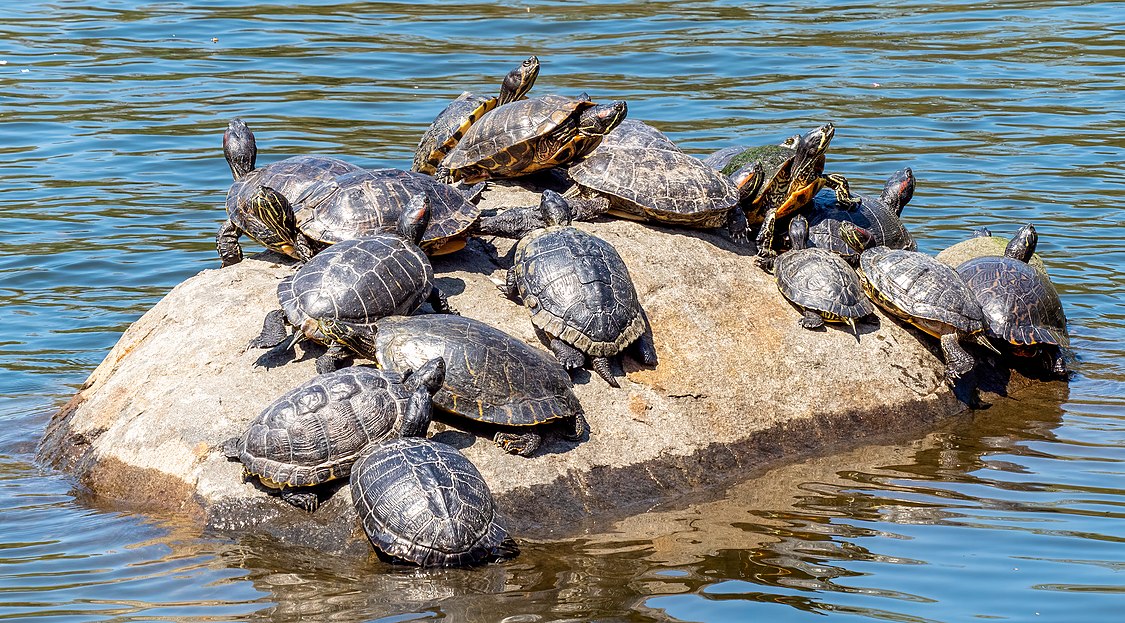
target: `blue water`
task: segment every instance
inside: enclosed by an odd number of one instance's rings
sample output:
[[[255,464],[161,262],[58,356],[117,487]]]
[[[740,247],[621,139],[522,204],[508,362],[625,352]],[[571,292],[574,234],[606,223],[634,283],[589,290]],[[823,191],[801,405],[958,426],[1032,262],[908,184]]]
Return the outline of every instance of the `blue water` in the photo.
[[[6,321],[0,353],[0,618],[66,621],[205,620],[592,620],[637,621],[822,620],[960,621],[974,619],[1037,621],[1115,620],[1124,593],[1125,333],[1122,105],[1125,101],[1125,2],[904,2],[893,7],[861,2],[602,2],[241,4],[227,1],[173,3],[97,0],[6,5],[0,33],[0,300]],[[462,90],[491,91],[510,67],[533,53],[544,62],[536,93],[586,91],[598,99],[626,99],[632,116],[651,122],[698,156],[731,144],[779,139],[831,119],[838,127],[829,162],[861,192],[876,192],[892,170],[911,165],[919,187],[904,215],[922,250],[934,253],[984,224],[1005,235],[1030,220],[1040,231],[1040,249],[1064,301],[1076,356],[1073,379],[947,422],[929,434],[802,461],[695,501],[629,518],[609,532],[526,544],[516,561],[469,571],[402,571],[379,563],[327,560],[256,537],[201,535],[188,523],[136,514],[92,498],[64,476],[34,462],[35,446],[51,413],[67,400],[128,326],[177,282],[217,263],[213,241],[230,177],[219,144],[228,118],[242,115],[257,133],[263,162],[307,152],[341,155],[362,166],[408,166],[416,140],[434,115]]]

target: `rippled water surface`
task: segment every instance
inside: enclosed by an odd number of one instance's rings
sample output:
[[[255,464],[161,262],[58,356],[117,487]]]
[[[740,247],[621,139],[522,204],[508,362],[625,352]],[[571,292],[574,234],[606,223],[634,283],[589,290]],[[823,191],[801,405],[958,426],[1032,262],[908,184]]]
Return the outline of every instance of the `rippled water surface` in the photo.
[[[1125,334],[1122,104],[1125,100],[1125,2],[858,2],[595,2],[242,4],[226,0],[184,3],[62,2],[7,4],[0,30],[0,299],[6,325],[0,349],[0,619],[90,620],[501,620],[820,620],[961,621],[980,618],[1022,621],[1117,620],[1125,599]],[[537,92],[579,92],[629,102],[631,117],[648,120],[699,156],[732,143],[772,141],[831,119],[838,126],[830,161],[861,192],[876,192],[893,169],[911,165],[920,182],[904,217],[925,251],[936,252],[982,224],[1006,235],[1030,220],[1064,302],[1077,358],[1074,379],[951,421],[920,439],[905,439],[796,463],[696,501],[627,518],[610,531],[556,542],[529,541],[516,561],[469,571],[419,571],[328,560],[253,537],[226,540],[194,533],[192,526],[102,507],[58,474],[34,463],[35,445],[47,420],[101,360],[123,330],[176,283],[216,262],[213,241],[230,178],[219,144],[227,119],[242,115],[256,131],[264,162],[307,151],[341,155],[364,166],[407,166],[421,130],[461,90],[491,91],[508,68],[534,52],[544,61]]]

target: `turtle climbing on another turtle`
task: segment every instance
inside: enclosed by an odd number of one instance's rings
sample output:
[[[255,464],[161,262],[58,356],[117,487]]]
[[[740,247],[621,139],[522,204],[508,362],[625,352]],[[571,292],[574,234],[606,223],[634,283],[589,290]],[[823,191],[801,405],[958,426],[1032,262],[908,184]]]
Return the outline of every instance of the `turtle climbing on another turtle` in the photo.
[[[592,368],[612,387],[620,387],[610,368],[609,359],[635,343],[638,359],[647,365],[656,365],[657,358],[650,327],[624,261],[609,242],[571,226],[569,207],[564,199],[552,190],[543,192],[546,227],[527,234],[517,243],[513,261],[501,290],[508,297],[519,300],[529,309],[533,325],[548,338],[550,349],[567,370],[583,366],[589,355]]]
[[[251,348],[269,348],[284,345],[286,350],[303,337],[329,346],[328,351],[316,360],[317,372],[322,373],[337,369],[340,360],[347,356],[346,346],[319,330],[319,320],[331,319],[365,326],[384,316],[412,313],[428,301],[436,312],[452,313],[441,291],[435,287],[433,269],[427,257],[416,244],[425,229],[429,207],[427,195],[415,195],[400,218],[397,230],[340,242],[320,253],[279,284],[278,297],[281,308],[267,313],[261,334],[250,343]],[[294,327],[294,335],[287,344],[287,325]],[[416,361],[412,367],[420,366],[425,361]]]
[[[255,477],[265,487],[278,491],[283,501],[312,512],[319,504],[318,485],[349,476],[353,464],[366,446],[394,437],[424,437],[431,420],[432,397],[444,380],[444,362],[437,357],[411,373],[403,374],[366,367],[354,367],[319,375],[284,394],[264,409],[241,436],[228,439],[221,448],[228,458],[242,461],[245,477]]]
[[[489,179],[518,177],[578,160],[596,148],[604,135],[616,127],[627,116],[627,104],[622,100],[603,105],[596,104],[584,96],[572,97],[549,95],[518,101],[496,108],[470,127],[456,147],[446,157],[436,175],[442,181],[459,181],[470,184]]]
[[[1046,275],[1029,264],[1037,243],[1038,237],[1034,227],[1030,223],[1021,228],[1007,245],[1003,256],[988,256],[971,259],[963,263],[956,269],[980,304],[987,322],[987,334],[1010,345],[1014,354],[1026,356],[1044,356],[1052,373],[1064,379],[1069,376],[1062,350],[1069,347],[1066,318],[1058,293]]]
[[[838,255],[828,250],[807,246],[809,224],[803,216],[797,216],[790,222],[789,231],[792,249],[777,258],[773,266],[778,288],[782,295],[804,314],[799,324],[808,329],[816,329],[824,326],[825,321],[847,323],[858,338],[856,320],[872,314],[875,309],[866,295],[854,269]]]
[[[866,292],[880,308],[931,335],[939,338],[946,365],[945,376],[949,384],[971,371],[975,364],[973,356],[960,345],[961,340],[971,340],[994,351],[984,334],[987,325],[980,305],[969,288],[953,269],[923,253],[877,246],[866,250],[861,254],[859,276]]]
[[[507,452],[528,457],[540,446],[542,428],[549,425],[567,440],[579,440],[589,430],[582,407],[574,393],[570,375],[550,355],[482,322],[460,316],[431,314],[427,315],[385,317],[370,324],[356,324],[330,319],[320,322],[320,330],[347,345],[351,350],[377,362],[380,367],[392,369],[412,368],[431,358],[442,357],[447,365],[444,386],[434,395],[434,404],[443,410],[497,428],[493,440]]]
[[[454,447],[431,440],[412,438],[403,438],[372,445],[354,465],[350,482],[352,500],[365,533],[378,553],[393,562],[406,562],[425,567],[462,567],[513,558],[519,554],[518,547],[499,522],[493,498],[487,484],[477,468]]]
[[[238,240],[244,233],[267,248],[303,261],[310,259],[313,253],[310,243],[297,229],[295,216],[289,204],[311,185],[349,172],[360,171],[360,167],[332,157],[307,155],[292,157],[255,169],[257,150],[255,137],[243,120],[235,118],[229,122],[223,138],[224,152],[234,180],[226,199],[227,219],[220,227],[216,236],[216,248],[224,267],[240,262],[243,256]]]
[[[422,136],[415,151],[412,171],[433,176],[444,158],[458,143],[469,128],[487,113],[497,107],[522,99],[534,84],[540,69],[539,59],[533,55],[507,74],[496,96],[482,97],[466,91],[442,110]]]

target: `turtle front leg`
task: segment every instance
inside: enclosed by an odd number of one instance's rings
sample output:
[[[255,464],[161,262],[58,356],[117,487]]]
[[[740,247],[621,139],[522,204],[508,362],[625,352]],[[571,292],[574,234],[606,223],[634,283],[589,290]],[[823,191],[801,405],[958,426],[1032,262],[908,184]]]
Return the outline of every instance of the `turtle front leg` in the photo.
[[[340,343],[333,343],[326,352],[315,360],[315,367],[317,374],[325,374],[336,370],[342,367],[340,363],[349,357],[348,351]]]
[[[735,205],[730,211],[726,228],[727,235],[733,242],[741,246],[748,246],[750,243],[749,230],[749,224],[746,216],[743,210]]]
[[[824,175],[824,185],[829,188],[832,188],[835,192],[836,201],[847,210],[851,210],[857,207],[861,204],[861,200],[857,197],[851,194],[849,182],[843,175],[834,173]]]
[[[585,364],[586,358],[585,354],[573,346],[563,341],[556,337],[552,337],[548,346],[564,368],[568,370],[576,369],[581,367]]]
[[[298,232],[294,239],[294,249],[299,259],[302,263],[307,262],[312,259],[315,254],[312,243],[310,241],[303,233]]]
[[[1047,362],[1051,372],[1058,377],[1065,380],[1069,378],[1069,372],[1061,348],[1057,347],[1049,349],[1045,349],[1045,353],[1047,358]]]
[[[241,262],[243,258],[243,253],[238,241],[243,232],[228,219],[220,227],[216,236],[216,246],[222,267],[226,267]]]
[[[434,287],[427,298],[427,302],[429,303],[436,313],[458,315],[460,314],[450,306],[446,297],[438,288]]]
[[[591,357],[591,366],[597,374],[603,378],[611,387],[617,388],[621,387],[612,372],[609,359],[606,357]]]
[[[567,197],[571,208],[571,221],[578,221],[589,222],[607,213],[611,207],[609,200],[604,197],[585,197],[577,196],[575,197]]]
[[[962,347],[959,341],[959,336],[955,333],[946,333],[940,338],[941,346],[946,364],[945,376],[947,381],[952,385],[955,381],[971,371],[974,367],[975,361],[972,355]]]
[[[265,316],[261,333],[249,342],[248,348],[272,348],[277,346],[289,337],[287,327],[288,323],[284,311],[280,309],[276,309],[271,311]]]
[[[279,494],[282,500],[296,507],[309,512],[315,511],[319,506],[320,501],[318,495],[312,491],[296,491],[289,489],[284,489]]]
[[[803,316],[799,323],[802,327],[810,330],[814,330],[824,327],[825,322],[822,316],[814,311],[807,309],[803,311]]]
[[[540,446],[542,439],[540,434],[533,432],[529,432],[520,434],[512,433],[497,432],[494,437],[494,442],[508,453],[524,456],[530,456]]]
[[[546,223],[538,206],[533,207],[511,208],[493,216],[481,218],[475,228],[475,233],[479,235],[494,236],[517,239],[536,229],[546,227]]]

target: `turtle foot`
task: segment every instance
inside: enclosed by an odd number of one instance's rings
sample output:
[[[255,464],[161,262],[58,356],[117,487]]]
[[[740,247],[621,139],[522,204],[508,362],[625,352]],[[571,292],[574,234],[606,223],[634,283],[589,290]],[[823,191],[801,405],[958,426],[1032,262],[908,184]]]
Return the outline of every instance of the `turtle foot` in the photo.
[[[619,388],[620,386],[613,374],[610,365],[609,359],[605,357],[594,357],[591,362],[593,370],[601,377],[612,387]]]
[[[284,310],[276,309],[267,313],[263,322],[263,327],[261,332],[257,337],[250,340],[248,344],[248,348],[254,348],[258,349],[275,347],[284,342],[288,335],[286,327]]]
[[[581,440],[584,435],[590,430],[587,420],[582,413],[577,413],[572,422],[573,426],[563,426],[559,433],[565,440],[576,441]]]
[[[573,346],[557,338],[552,338],[548,346],[564,368],[570,370],[580,368],[584,365],[586,357],[583,353]]]
[[[540,446],[542,438],[538,433],[527,433],[519,434],[498,432],[494,437],[494,442],[508,453],[515,454],[522,456],[530,456]]]
[[[344,359],[348,358],[348,353],[339,344],[335,344],[322,355],[316,358],[315,363],[315,367],[317,374],[324,374],[336,371],[342,367],[342,363]]]
[[[280,493],[281,499],[296,507],[309,512],[315,511],[319,506],[319,498],[315,492],[307,491],[301,491],[285,490]]]
[[[1059,378],[1065,380],[1069,379],[1069,372],[1066,364],[1065,359],[1060,351],[1051,356],[1050,367],[1053,374]]]
[[[824,327],[825,323],[823,318],[818,314],[810,310],[805,310],[804,314],[799,323],[804,329],[815,330]]]
[[[220,450],[225,457],[232,460],[239,460],[243,449],[243,446],[241,437],[232,437],[223,442],[220,446]]]

